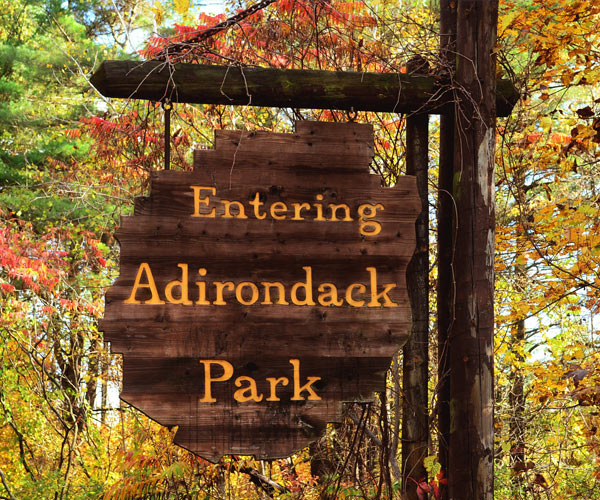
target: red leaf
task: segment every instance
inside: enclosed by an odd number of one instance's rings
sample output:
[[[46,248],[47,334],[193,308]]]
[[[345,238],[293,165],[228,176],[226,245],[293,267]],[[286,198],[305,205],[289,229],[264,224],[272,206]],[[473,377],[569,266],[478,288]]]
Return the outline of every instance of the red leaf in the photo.
[[[427,492],[428,494],[431,490],[430,486],[423,480],[417,484],[417,496],[419,500],[425,500],[427,497]]]

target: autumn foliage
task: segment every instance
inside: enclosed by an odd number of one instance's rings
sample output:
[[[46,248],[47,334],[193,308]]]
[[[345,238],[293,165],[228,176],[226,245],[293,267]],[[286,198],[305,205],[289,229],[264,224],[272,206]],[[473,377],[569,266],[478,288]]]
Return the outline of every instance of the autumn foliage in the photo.
[[[397,470],[401,449],[402,357],[390,368],[388,390],[377,403],[348,405],[345,423],[330,426],[325,437],[290,459],[265,462],[234,456],[213,465],[171,444],[174,429],[164,429],[118,399],[121,360],[110,353],[95,325],[103,310],[103,292],[117,275],[118,245],[113,236],[120,214],[131,213],[134,196],[145,193],[148,171],[163,167],[163,109],[156,103],[102,100],[86,82],[100,59],[129,58],[135,49],[139,58],[172,57],[172,62],[404,73],[407,61],[417,54],[428,61],[432,73],[451,81],[448,62],[439,58],[439,14],[425,2],[278,0],[197,43],[200,34],[248,8],[245,2],[228,5],[227,13],[214,15],[196,11],[189,1],[118,0],[110,8],[94,2],[69,2],[70,10],[51,1],[0,1],[0,497],[33,499],[236,498],[399,498],[407,488],[423,499],[438,498],[447,480],[433,443],[424,464],[428,476],[414,484],[403,484]],[[597,172],[600,159],[600,5],[591,0],[506,1],[500,3],[497,55],[499,77],[511,79],[522,96],[511,117],[498,121],[496,169],[496,331],[495,486],[497,499],[600,499],[600,327],[600,192]],[[172,115],[171,164],[173,169],[191,169],[191,150],[211,146],[214,128],[287,131],[294,119],[349,120],[343,112],[245,107],[175,105]],[[405,170],[405,115],[360,113],[355,119],[376,125],[376,150],[373,169],[389,185]],[[431,240],[435,242],[439,119],[430,117]],[[431,442],[436,443],[437,345],[433,321],[431,335],[429,406]],[[437,272],[432,267],[430,279],[434,309]],[[132,41],[134,31],[143,32],[146,43]],[[432,245],[430,263],[436,260],[436,248]]]

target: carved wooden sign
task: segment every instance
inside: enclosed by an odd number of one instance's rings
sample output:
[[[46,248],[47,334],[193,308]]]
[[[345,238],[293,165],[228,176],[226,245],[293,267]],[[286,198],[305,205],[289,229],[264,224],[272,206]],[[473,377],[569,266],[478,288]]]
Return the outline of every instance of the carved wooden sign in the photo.
[[[163,425],[178,427],[174,442],[214,462],[225,454],[242,454],[264,459],[288,456],[319,436],[327,422],[340,421],[343,401],[366,401],[385,387],[385,376],[393,355],[406,340],[411,322],[404,272],[414,250],[414,222],[420,206],[413,177],[400,177],[395,188],[381,188],[379,176],[368,173],[373,154],[373,134],[370,125],[298,122],[295,134],[216,132],[215,150],[195,151],[194,172],[154,171],[149,198],[137,198],[133,216],[123,217],[117,235],[121,245],[120,276],[106,294],[106,313],[100,325],[114,352],[123,354],[123,399]]]

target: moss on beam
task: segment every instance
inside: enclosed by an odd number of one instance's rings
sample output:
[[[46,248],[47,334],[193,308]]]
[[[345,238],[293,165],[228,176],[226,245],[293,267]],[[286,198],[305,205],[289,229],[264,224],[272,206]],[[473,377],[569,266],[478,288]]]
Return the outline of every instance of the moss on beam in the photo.
[[[304,70],[186,64],[170,64],[154,61],[104,61],[91,78],[91,82],[105,97],[161,101],[168,98],[175,102],[323,109],[408,113],[418,112],[441,113],[450,108],[450,92],[446,91],[442,81],[432,75]],[[497,90],[497,116],[508,116],[518,99],[518,93],[510,81],[498,79]]]

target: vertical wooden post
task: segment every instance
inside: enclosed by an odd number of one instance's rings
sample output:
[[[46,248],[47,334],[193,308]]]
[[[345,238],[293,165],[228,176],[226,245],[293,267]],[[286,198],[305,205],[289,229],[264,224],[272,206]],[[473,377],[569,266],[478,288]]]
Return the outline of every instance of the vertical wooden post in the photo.
[[[164,166],[165,170],[170,170],[171,143],[171,110],[173,105],[170,100],[162,102],[162,107],[164,111]]]
[[[429,289],[429,217],[428,192],[428,114],[407,116],[406,131],[406,171],[408,175],[415,175],[421,203],[421,211],[416,221],[416,245],[415,252],[407,268],[407,281],[412,313],[412,334],[403,349],[402,471],[404,496],[407,500],[418,500],[417,487],[418,483],[427,478],[423,460],[428,455],[429,433],[428,408]],[[425,60],[412,59],[407,66],[408,72],[425,73],[429,70]]]
[[[496,83],[494,49],[496,41],[498,0],[458,0],[457,23],[457,62],[455,79],[458,88],[454,156],[454,197],[457,211],[454,263],[456,288],[455,297],[455,318],[450,330],[450,390],[449,499],[454,500],[491,500],[493,496],[493,341],[494,319],[493,303],[494,279],[494,238],[495,218],[494,185],[495,123],[495,91]]]
[[[452,193],[454,153],[454,113],[440,115],[440,142],[437,219],[438,272],[437,295],[438,379],[437,388],[437,411],[439,460],[444,477],[448,475],[448,449],[450,433],[450,397],[449,332],[452,324],[454,312],[454,294],[452,261],[453,257],[453,226],[454,204]],[[456,43],[456,2],[452,0],[440,0],[440,54],[442,66],[453,75],[454,67]],[[440,500],[447,500],[448,491],[446,485],[440,485]]]

